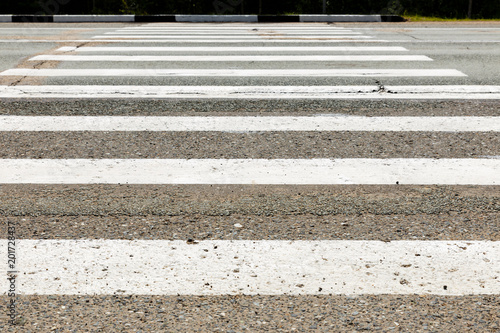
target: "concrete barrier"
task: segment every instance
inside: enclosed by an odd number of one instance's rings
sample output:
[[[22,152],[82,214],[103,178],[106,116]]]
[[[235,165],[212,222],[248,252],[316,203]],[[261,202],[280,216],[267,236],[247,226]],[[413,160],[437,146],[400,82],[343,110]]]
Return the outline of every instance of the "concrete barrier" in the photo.
[[[135,22],[135,15],[54,15],[53,18],[54,22],[69,22],[67,23],[76,22]]]

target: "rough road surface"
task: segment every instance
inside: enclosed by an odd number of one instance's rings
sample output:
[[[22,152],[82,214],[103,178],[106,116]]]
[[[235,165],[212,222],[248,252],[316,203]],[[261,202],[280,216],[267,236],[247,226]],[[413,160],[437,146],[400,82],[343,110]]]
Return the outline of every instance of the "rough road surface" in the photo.
[[[277,24],[99,23],[72,24],[0,23],[0,224],[2,231],[1,330],[7,332],[372,332],[500,332],[500,23]]]

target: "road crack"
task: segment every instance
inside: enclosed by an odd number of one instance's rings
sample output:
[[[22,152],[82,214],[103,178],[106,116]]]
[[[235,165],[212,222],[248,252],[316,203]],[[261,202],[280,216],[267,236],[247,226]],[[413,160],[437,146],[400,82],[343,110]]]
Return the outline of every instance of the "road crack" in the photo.
[[[378,88],[377,93],[397,94],[397,92],[389,90],[379,81],[377,80],[374,82],[377,84]]]
[[[9,86],[15,86],[19,84],[25,79],[28,77],[26,76],[24,76],[19,79],[9,84]]]
[[[374,82],[377,84],[378,88],[377,92],[379,93],[383,93],[387,92],[384,85],[379,81],[377,80]]]

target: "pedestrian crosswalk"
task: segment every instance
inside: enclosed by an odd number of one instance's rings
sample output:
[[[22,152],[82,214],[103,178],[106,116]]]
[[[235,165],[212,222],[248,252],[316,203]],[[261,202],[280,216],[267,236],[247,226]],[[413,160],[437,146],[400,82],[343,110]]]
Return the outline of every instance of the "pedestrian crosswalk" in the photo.
[[[418,69],[308,69],[146,69],[148,70],[140,69],[12,69],[3,72],[2,76],[40,76],[44,77],[59,76],[75,77],[101,76],[109,76],[113,77],[128,76],[152,77],[159,76],[184,76],[207,77],[302,77],[306,75],[310,77],[420,77],[467,76],[459,71],[451,69],[436,70]]]
[[[121,85],[55,85],[31,86],[26,85],[0,86],[0,97],[7,98],[46,98],[50,99],[61,98],[82,98],[86,99],[99,97],[104,98],[134,99],[138,98],[147,99],[213,99],[252,100],[256,99],[271,100],[294,100],[298,99],[321,100],[346,100],[350,99],[359,100],[399,100],[406,99],[417,100],[434,99],[445,100],[449,99],[456,100],[495,100],[500,98],[500,86],[487,86],[475,85],[465,86],[457,85],[443,86],[427,85],[405,86],[382,86],[378,85],[358,86],[276,86],[272,85],[260,86],[249,86],[235,85],[231,86],[187,85],[178,86],[164,85]],[[166,74],[164,76],[151,75],[155,77],[172,77]],[[187,78],[200,78],[196,75],[187,76]],[[366,77],[366,75],[354,75],[350,77]],[[214,76],[205,76],[210,79],[214,79]],[[73,75],[72,79],[79,78]],[[296,78],[302,78],[298,74]],[[145,69],[143,75],[147,74]],[[191,72],[196,73],[196,69]],[[375,73],[371,73],[376,77]]]
[[[291,52],[377,52],[404,52],[408,51],[406,48],[398,46],[306,46],[271,46],[212,46],[208,47],[192,46],[188,47],[176,46],[162,46],[164,47],[153,46],[133,47],[135,46],[124,47],[114,46],[108,47],[104,46],[94,47],[78,47],[69,46],[57,48],[58,52],[95,52],[99,53],[104,52],[118,53],[125,52],[129,53],[140,52],[184,52],[188,53],[197,52],[211,53],[216,52],[241,52],[244,54],[258,52],[282,52],[286,51]]]
[[[87,56],[67,55],[43,55],[30,58],[31,61],[89,61],[93,62],[98,61],[132,61],[136,62],[141,61],[166,61],[170,62],[177,61],[190,62],[194,61],[201,62],[207,62],[222,61],[226,62],[241,61],[251,62],[268,61],[355,61],[353,62],[362,61],[431,61],[433,60],[425,56],[386,55],[382,56],[374,55],[350,55],[344,56],[338,55],[328,56],[324,55],[306,56],[261,56],[257,55],[251,56],[246,55],[242,56],[211,56],[207,55],[197,56],[143,56],[139,55],[133,56],[114,55],[110,56],[92,55]]]
[[[420,131],[433,132],[500,132],[500,117],[487,116],[481,117],[470,116],[466,117],[420,117],[416,116],[410,117],[375,117],[327,115],[318,115],[314,116],[264,116],[191,116],[187,117],[143,116],[0,116],[0,131],[129,131],[178,131],[185,132],[189,131],[244,132],[317,131],[355,131],[416,132]]]
[[[102,294],[179,295],[255,295],[346,294],[350,295],[377,294],[428,294],[460,295],[465,293],[496,294],[495,265],[490,259],[500,252],[499,243],[434,241],[399,241],[387,243],[375,241],[201,241],[194,247],[183,241],[125,241],[121,240],[57,241],[39,241],[27,240],[26,252],[22,256],[28,261],[34,274],[27,278],[24,286],[28,292],[40,294]],[[391,271],[397,269],[396,262],[404,262],[408,266],[405,273],[405,283],[400,283],[404,278],[395,278]],[[446,288],[433,282],[437,270],[445,272],[439,278],[447,283]],[[476,273],[469,266],[485,272],[484,281],[479,284]],[[74,257],[85,258],[84,262],[75,262]],[[370,274],[366,274],[366,266],[370,266]],[[103,263],[107,270],[98,269]],[[130,281],[124,281],[122,277],[130,277]],[[129,260],[136,256],[141,260]],[[54,276],[61,278],[54,282]]]
[[[139,184],[243,184],[254,185],[258,184],[303,185],[396,185],[497,185],[500,181],[500,174],[493,172],[500,168],[500,158],[470,159],[364,159],[360,158],[352,159],[222,159],[103,159],[93,160],[71,159],[29,159],[19,159],[0,160],[0,182],[6,184]]]
[[[132,29],[121,29],[101,35],[94,36],[95,39],[114,39],[118,38],[135,39],[161,39],[163,38],[171,40],[182,39],[184,42],[189,41],[196,41],[200,39],[204,39],[225,40],[223,39],[238,40],[258,41],[267,40],[317,40],[361,40],[374,38],[371,36],[367,36],[359,32],[341,28],[325,29],[299,29],[291,27],[279,27],[277,31],[271,28],[262,26],[248,27],[250,26],[233,26],[214,28],[209,26],[204,32],[199,29],[171,29],[154,26]]]
[[[498,152],[500,124],[498,113],[487,115],[442,113],[401,115],[395,110],[379,115],[357,110],[355,115],[339,103],[317,112],[312,102],[361,100],[373,103],[392,101],[477,101],[500,100],[500,86],[456,84],[468,74],[459,69],[438,65],[431,57],[401,46],[386,46],[384,40],[357,30],[328,25],[190,24],[148,24],[121,28],[92,37],[99,43],[88,45],[62,45],[45,54],[30,56],[21,68],[4,69],[0,76],[13,84],[0,86],[0,99],[54,103],[87,100],[143,101],[130,116],[117,107],[103,106],[97,115],[83,109],[69,111],[68,103],[49,114],[0,114],[0,131],[4,142],[17,143],[22,135],[31,138],[31,144],[9,148],[0,162],[0,185],[5,186],[47,186],[48,191],[64,193],[98,186],[93,198],[84,197],[64,209],[93,218],[91,211],[77,208],[113,192],[124,207],[129,199],[113,186],[137,186],[148,203],[168,185],[169,204],[195,197],[199,205],[230,204],[239,200],[264,200],[265,212],[260,215],[270,218],[285,205],[279,198],[301,200],[304,192],[319,203],[334,189],[343,192],[328,203],[334,211],[335,204],[356,197],[359,206],[377,203],[397,206],[384,191],[408,190],[400,199],[433,212],[452,213],[440,191],[453,198],[454,189],[464,186],[480,193],[458,199],[471,210],[480,209],[498,214],[498,197],[488,197],[475,207],[474,202],[486,196],[481,189],[500,185],[500,156]],[[24,239],[19,242],[19,293],[27,295],[370,295],[500,295],[500,244],[491,235],[476,239],[439,236],[406,235],[403,240],[363,238],[351,239],[268,239],[266,235],[254,233],[254,238],[238,238],[236,230],[247,227],[239,223],[228,225],[227,237],[180,239],[173,235],[159,240],[144,234],[132,240],[118,236],[112,239],[86,235]],[[254,150],[279,150],[284,157],[226,157],[219,147],[242,151],[245,145],[255,145]],[[27,152],[48,138],[62,145],[42,149],[57,151],[58,157],[21,158],[11,150]],[[239,107],[193,111],[177,101],[199,102],[243,100]],[[273,109],[273,103],[261,107],[258,113],[245,110],[243,105],[260,101],[292,101],[287,111]],[[183,210],[178,215],[216,218],[232,214],[223,209],[207,214]],[[143,158],[133,149],[133,139],[152,146],[151,158]],[[386,136],[385,147],[374,141],[353,144],[357,137],[369,138],[374,135]],[[171,101],[170,108],[150,113],[148,103]],[[214,199],[203,193],[205,186],[221,189],[221,196]],[[49,199],[39,201],[32,208],[45,215],[44,205],[52,205]],[[105,158],[94,151],[93,145],[120,156]],[[411,84],[382,84],[384,78],[403,79]],[[192,141],[203,156],[187,157]],[[165,84],[162,78],[186,80],[187,84]],[[301,215],[298,208],[286,206],[287,216]],[[87,146],[91,152],[69,151],[79,144]],[[201,189],[198,197],[183,193],[188,188]],[[310,159],[298,146],[322,156]],[[22,84],[29,77],[41,78],[35,85]],[[445,148],[447,139],[464,146]],[[406,156],[397,145],[408,147],[413,156]],[[490,142],[491,155],[479,153]],[[38,68],[47,61],[57,64],[48,68]],[[310,80],[310,84],[296,84],[295,79]],[[257,188],[264,189],[257,195],[246,195]],[[374,217],[391,215],[382,209]],[[171,151],[181,151],[179,155],[164,157]],[[411,225],[412,214],[402,214]],[[248,85],[239,80],[259,79]],[[1,290],[7,290],[7,281],[1,281]],[[7,257],[6,246],[1,247],[2,257]],[[140,215],[129,217],[141,224]],[[250,209],[249,219],[259,215]],[[174,133],[171,139],[163,137],[164,133]]]

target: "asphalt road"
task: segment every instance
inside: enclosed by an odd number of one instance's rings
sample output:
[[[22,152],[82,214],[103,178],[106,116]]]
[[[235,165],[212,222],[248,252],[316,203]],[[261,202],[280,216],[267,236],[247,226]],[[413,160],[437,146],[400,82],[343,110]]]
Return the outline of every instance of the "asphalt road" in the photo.
[[[0,326],[5,332],[114,332],[196,332],[309,332],[397,331],[402,332],[500,332],[500,187],[498,182],[500,147],[500,95],[496,90],[500,84],[500,24],[496,22],[465,23],[285,24],[0,24],[0,107],[0,116],[28,116],[36,119],[28,130],[7,129],[0,123],[0,221],[5,241],[1,254],[6,264],[8,227],[15,225],[17,265],[15,325],[9,325],[9,312],[2,312]],[[122,116],[125,122],[138,117],[264,117],[335,117],[345,119],[381,117],[382,124],[404,116],[431,122],[443,116],[443,128],[404,131],[401,127],[328,130],[300,127],[294,130],[272,129],[247,130],[193,129],[187,125],[179,130],[141,130],[113,125],[105,130],[71,129],[71,118],[56,130],[44,128],[42,119],[34,116]],[[298,170],[304,174],[277,184],[257,178],[251,182],[235,182],[248,176],[221,165],[199,173],[214,181],[192,183],[189,168],[192,160],[265,161],[279,159],[288,166],[299,160],[334,161],[332,168],[348,160],[404,165],[385,176],[383,167],[375,182],[358,181],[332,172],[332,182],[301,183],[310,170]],[[182,161],[179,169],[149,176],[158,183],[134,183],[134,175],[149,173],[137,166],[127,175],[108,165],[92,181],[75,182],[76,178],[91,172],[84,165],[104,160],[118,163],[143,160]],[[243,60],[187,59],[197,55],[205,57],[244,56],[344,56],[348,59],[311,60]],[[490,117],[491,129],[479,131],[472,120],[463,128],[446,127],[458,117]],[[293,86],[345,88],[344,93],[307,92],[300,96],[279,89]],[[425,170],[403,164],[413,159],[445,164],[445,168]],[[482,172],[463,172],[460,166],[467,161],[490,163]],[[437,181],[400,181],[434,170]],[[178,56],[182,59],[121,59],[116,56]],[[2,283],[2,308],[8,309],[8,283]],[[50,161],[56,165],[51,171],[27,162]],[[223,87],[243,89],[220,98]],[[103,86],[114,86],[117,90],[102,98]],[[460,183],[461,176],[485,181]],[[408,60],[399,56],[424,56],[430,59]],[[191,93],[180,92],[178,86],[193,86]],[[429,94],[418,93],[419,87],[430,85]],[[409,86],[407,93],[393,93],[401,86]],[[289,76],[296,69],[306,70],[304,75]],[[268,169],[284,177],[289,171]],[[209,92],[197,92],[198,87],[212,87]],[[67,161],[84,164],[65,168]],[[474,90],[491,89],[478,97]],[[137,91],[150,86],[150,95]],[[105,55],[113,57],[106,60],[91,58]],[[249,77],[242,76],[242,70],[254,73]],[[356,59],[353,55],[381,58]],[[42,89],[54,85],[55,93]],[[63,55],[74,58],[51,60]]]

